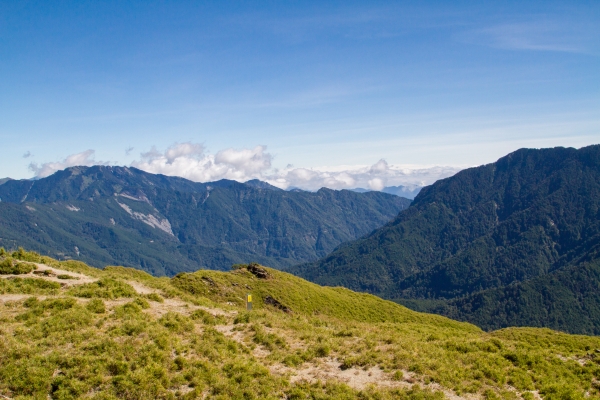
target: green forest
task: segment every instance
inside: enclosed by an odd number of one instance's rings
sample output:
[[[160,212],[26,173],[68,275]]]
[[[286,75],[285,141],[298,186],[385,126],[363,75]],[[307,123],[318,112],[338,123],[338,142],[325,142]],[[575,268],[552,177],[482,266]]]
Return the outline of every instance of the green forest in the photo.
[[[317,262],[294,267],[290,271],[319,284],[338,285],[383,296],[419,310],[438,313],[474,323],[488,330],[509,326],[541,326],[576,333],[600,334],[600,305],[598,269],[600,234],[600,145],[582,148],[522,149],[510,154],[491,164],[465,170],[423,189],[407,210],[400,213],[396,219],[365,237],[343,245]]]

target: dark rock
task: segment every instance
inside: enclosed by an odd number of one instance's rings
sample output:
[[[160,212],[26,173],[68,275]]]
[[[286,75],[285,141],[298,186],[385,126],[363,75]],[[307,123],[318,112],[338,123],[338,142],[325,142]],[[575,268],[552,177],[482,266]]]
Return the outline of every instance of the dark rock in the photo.
[[[205,281],[205,282],[211,286],[215,286],[216,284],[213,279],[209,277],[203,276],[201,279]]]
[[[264,304],[270,305],[284,312],[289,314],[292,313],[291,309],[279,302],[279,301],[268,295],[264,300]]]
[[[261,279],[270,279],[271,277],[267,270],[256,263],[251,263],[247,266],[247,270],[258,278]]]

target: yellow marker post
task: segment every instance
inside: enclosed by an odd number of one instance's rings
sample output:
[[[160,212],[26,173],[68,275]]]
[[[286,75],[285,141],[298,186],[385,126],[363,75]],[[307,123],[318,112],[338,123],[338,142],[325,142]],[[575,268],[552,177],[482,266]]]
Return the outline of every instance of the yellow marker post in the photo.
[[[251,294],[247,294],[246,305],[247,305],[247,309],[248,311],[252,310],[252,296]]]

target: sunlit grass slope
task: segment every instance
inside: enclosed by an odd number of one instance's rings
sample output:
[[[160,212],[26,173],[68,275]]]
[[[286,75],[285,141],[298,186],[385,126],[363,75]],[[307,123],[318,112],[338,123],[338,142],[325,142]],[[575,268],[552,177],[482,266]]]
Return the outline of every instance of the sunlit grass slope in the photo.
[[[268,295],[277,300],[288,309],[291,314],[300,314],[308,316],[327,316],[359,322],[389,322],[418,323],[471,332],[480,332],[480,329],[471,324],[458,322],[440,316],[415,312],[397,304],[369,294],[359,293],[340,287],[323,287],[287,273],[272,269],[267,269],[269,277],[261,280],[243,267],[228,273],[209,270],[201,270],[190,274],[182,273],[172,279],[171,284],[186,292],[208,298],[219,303],[233,303],[240,306],[245,306],[245,294],[253,294],[253,307],[265,308],[264,300]]]
[[[123,399],[185,398],[294,399],[382,399],[409,398],[430,399],[457,396],[468,398],[580,399],[600,396],[598,391],[600,374],[600,338],[570,335],[545,329],[519,328],[487,333],[472,325],[438,316],[414,312],[394,303],[344,289],[322,287],[282,272],[256,265],[242,266],[230,272],[202,271],[160,279],[136,270],[113,266],[100,271],[77,262],[60,262],[31,253],[0,254],[0,370],[0,395],[10,398],[68,399],[72,398]],[[253,295],[253,311],[245,311],[245,294]]]

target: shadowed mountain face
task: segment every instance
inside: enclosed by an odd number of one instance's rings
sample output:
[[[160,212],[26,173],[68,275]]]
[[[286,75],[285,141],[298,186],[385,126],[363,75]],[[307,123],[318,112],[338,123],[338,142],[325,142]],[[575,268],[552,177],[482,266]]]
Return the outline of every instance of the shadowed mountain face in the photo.
[[[20,245],[56,257],[80,259],[96,266],[115,264],[137,267],[158,275],[171,275],[200,268],[225,269],[234,263],[255,261],[278,268],[312,260],[325,255],[341,243],[364,235],[387,222],[410,204],[410,200],[382,193],[357,193],[324,189],[317,192],[286,192],[263,182],[253,181],[246,184],[225,180],[208,183],[197,183],[181,178],[150,174],[133,168],[97,166],[70,168],[39,180],[10,180],[0,186],[0,245],[10,249]]]
[[[476,323],[485,328],[496,328],[511,325],[545,326],[580,333],[600,333],[600,256],[600,145],[580,149],[558,148],[537,150],[523,149],[512,153],[492,164],[466,170],[423,189],[409,208],[393,221],[364,238],[343,245],[320,261],[293,268],[293,272],[321,284],[340,285],[381,295],[423,311],[433,311]]]

